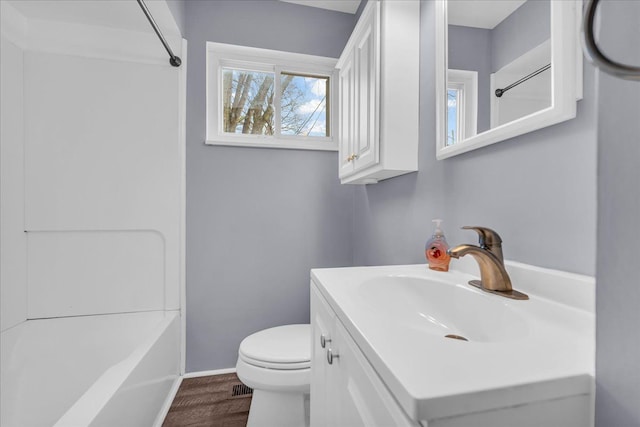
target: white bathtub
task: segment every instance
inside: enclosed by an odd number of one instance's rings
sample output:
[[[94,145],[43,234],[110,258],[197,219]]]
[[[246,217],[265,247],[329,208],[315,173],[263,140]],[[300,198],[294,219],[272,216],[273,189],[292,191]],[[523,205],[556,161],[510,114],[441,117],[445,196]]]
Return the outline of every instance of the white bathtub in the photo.
[[[162,421],[156,419],[179,374],[179,316],[177,312],[151,312],[30,320],[3,332],[1,336],[1,369],[0,426],[5,427],[44,427],[119,426],[146,427]]]

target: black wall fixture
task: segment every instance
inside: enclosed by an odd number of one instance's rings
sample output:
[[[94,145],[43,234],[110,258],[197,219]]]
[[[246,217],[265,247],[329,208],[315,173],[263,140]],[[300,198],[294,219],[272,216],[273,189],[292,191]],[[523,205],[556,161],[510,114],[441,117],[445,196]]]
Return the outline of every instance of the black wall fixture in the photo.
[[[595,65],[603,71],[609,74],[622,79],[640,81],[640,67],[621,63],[615,61],[606,56],[600,49],[595,40],[594,29],[594,24],[596,12],[599,0],[587,0],[583,19],[582,34],[583,50],[586,57]]]

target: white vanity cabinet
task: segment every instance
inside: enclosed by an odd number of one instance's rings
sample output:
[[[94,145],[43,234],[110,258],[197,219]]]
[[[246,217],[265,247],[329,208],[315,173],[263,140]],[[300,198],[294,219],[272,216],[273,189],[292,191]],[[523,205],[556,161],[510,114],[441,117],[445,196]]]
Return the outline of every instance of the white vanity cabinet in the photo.
[[[420,425],[408,419],[404,412],[397,404],[354,341],[315,286],[311,285],[312,352],[311,372],[311,406],[310,411],[311,427],[359,426],[366,427],[399,427]]]
[[[366,6],[336,66],[339,70],[339,102],[340,115],[338,135],[339,143],[339,176],[342,183],[366,184],[414,171],[418,169],[419,50],[420,2],[412,0],[370,0]]]

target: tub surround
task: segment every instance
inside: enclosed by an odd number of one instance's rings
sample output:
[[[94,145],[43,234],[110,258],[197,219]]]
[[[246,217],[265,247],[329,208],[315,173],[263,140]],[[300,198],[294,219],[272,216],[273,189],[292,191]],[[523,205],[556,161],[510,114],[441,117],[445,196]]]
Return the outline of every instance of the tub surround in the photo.
[[[478,276],[454,270],[447,273],[431,272],[424,265],[319,269],[311,270],[312,286],[319,290],[382,381],[409,418],[415,421],[441,422],[445,419],[473,420],[469,415],[491,412],[518,417],[517,407],[545,408],[571,425],[585,425],[592,422],[592,409],[595,339],[594,280],[588,277],[507,262],[515,287],[530,295],[529,301],[513,301],[469,287],[466,282]],[[453,300],[438,302],[441,313],[431,313],[428,307],[418,307],[414,317],[398,313],[410,313],[418,294],[404,294],[400,282],[410,280],[419,284],[409,292],[420,292],[420,285],[458,292]],[[469,342],[443,338],[449,326],[446,316],[454,316],[452,332],[468,336]],[[386,298],[377,287],[376,281],[389,281]],[[423,328],[428,318],[443,331]],[[483,331],[477,325],[490,324],[493,315],[498,316],[491,327]],[[476,298],[465,310],[465,298]],[[568,406],[555,407],[553,401],[566,402]],[[567,298],[567,291],[575,296],[575,301]],[[573,410],[577,417],[570,418]]]
[[[15,108],[2,108],[2,157],[14,165],[2,174],[3,238],[19,233],[24,241],[12,251],[2,251],[2,264],[11,261],[25,269],[22,275],[6,276],[3,267],[3,329],[19,322],[13,320],[5,322],[4,307],[10,303],[20,307],[27,300],[28,306],[16,320],[52,317],[180,308],[182,192],[183,167],[180,116],[180,71],[166,65],[166,58],[146,44],[155,37],[142,16],[141,33],[127,27],[129,13],[142,14],[135,4],[86,2],[79,8],[63,4],[50,8],[52,3],[2,1],[2,49],[3,107],[6,99],[20,107],[22,117],[16,117]],[[113,18],[122,28],[106,27]],[[128,37],[129,42],[120,51],[117,46]],[[24,127],[23,134],[13,127],[13,122]],[[3,90],[17,85],[20,93]],[[159,22],[166,22],[156,8]],[[5,133],[4,124],[11,124]]]
[[[24,231],[24,97],[23,89],[24,73],[24,56],[23,43],[26,31],[26,20],[3,0],[0,4],[1,33],[0,88],[1,97],[0,114],[0,249],[0,331],[4,331],[26,320],[27,316],[27,267],[26,262],[27,240]]]
[[[184,219],[182,178],[184,173],[180,117],[181,71],[168,66],[158,41],[136,3],[88,1],[78,5],[38,2],[2,1],[2,103],[15,103],[18,108],[2,108],[2,243],[11,245],[11,250],[2,250],[2,331],[28,319],[143,311],[180,309],[180,290],[183,283],[183,239],[181,223]],[[157,21],[165,24],[172,18],[164,2],[152,2]],[[178,31],[166,30],[171,37]],[[178,42],[176,52],[182,54]]]

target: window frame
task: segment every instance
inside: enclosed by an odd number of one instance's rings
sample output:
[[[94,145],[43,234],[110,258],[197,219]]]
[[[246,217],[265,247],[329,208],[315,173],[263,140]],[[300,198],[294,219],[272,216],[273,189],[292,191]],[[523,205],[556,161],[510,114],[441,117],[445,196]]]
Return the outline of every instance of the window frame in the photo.
[[[477,71],[473,71],[452,69],[447,69],[447,82],[446,87],[447,91],[451,89],[458,91],[457,122],[458,139],[451,144],[445,146],[452,146],[459,142],[471,137],[477,134],[478,85],[478,75]],[[448,130],[448,123],[446,127]]]
[[[337,133],[338,107],[338,91],[336,63],[338,59],[325,57],[219,43],[207,42],[206,96],[206,145],[216,145],[267,148],[275,148],[328,151],[338,151]],[[276,116],[277,120],[274,124],[275,135],[252,135],[223,132],[222,105],[222,67],[274,73],[274,108],[277,112]],[[280,135],[280,100],[281,96],[279,92],[281,73],[292,73],[298,75],[329,78],[329,88],[327,107],[327,120],[329,124],[329,137],[314,136]]]

